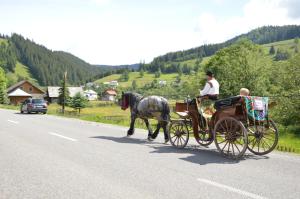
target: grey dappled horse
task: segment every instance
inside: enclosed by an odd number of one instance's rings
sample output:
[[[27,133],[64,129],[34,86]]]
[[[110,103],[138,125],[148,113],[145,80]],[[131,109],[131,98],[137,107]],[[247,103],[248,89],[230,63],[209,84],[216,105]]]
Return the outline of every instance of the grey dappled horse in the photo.
[[[134,129],[135,119],[139,118],[143,119],[147,127],[148,131],[148,139],[150,140],[156,138],[158,134],[161,127],[163,128],[164,133],[165,143],[169,141],[168,133],[167,130],[167,126],[169,122],[170,118],[170,110],[168,102],[165,98],[158,96],[154,96],[144,97],[137,93],[131,92],[122,93],[122,97],[120,103],[122,110],[127,110],[125,109],[130,108],[131,114],[131,120],[130,127],[127,133],[128,137],[134,134]],[[149,122],[148,118],[153,118],[158,120],[157,128],[153,134]]]

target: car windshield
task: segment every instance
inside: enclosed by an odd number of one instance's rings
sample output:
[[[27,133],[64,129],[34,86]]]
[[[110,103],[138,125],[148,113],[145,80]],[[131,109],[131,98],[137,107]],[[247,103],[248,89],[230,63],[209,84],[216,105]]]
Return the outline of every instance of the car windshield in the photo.
[[[44,100],[42,99],[34,99],[33,98],[32,103],[37,104],[44,103]]]

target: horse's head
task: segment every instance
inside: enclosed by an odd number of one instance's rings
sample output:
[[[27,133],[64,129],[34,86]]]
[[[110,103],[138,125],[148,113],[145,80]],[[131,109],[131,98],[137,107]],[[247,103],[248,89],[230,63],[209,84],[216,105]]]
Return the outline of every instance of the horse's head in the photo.
[[[129,106],[130,102],[129,99],[130,101],[130,97],[128,93],[126,93],[122,92],[122,96],[120,102],[119,103],[121,107],[122,110],[126,110]]]

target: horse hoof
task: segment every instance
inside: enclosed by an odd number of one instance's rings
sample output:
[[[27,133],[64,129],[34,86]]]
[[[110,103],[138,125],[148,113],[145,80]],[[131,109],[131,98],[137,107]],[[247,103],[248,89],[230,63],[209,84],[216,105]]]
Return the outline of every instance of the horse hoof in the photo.
[[[154,139],[153,140],[150,136],[146,139],[149,141],[153,141]]]
[[[134,131],[128,131],[127,134],[127,136],[130,136],[134,134]]]
[[[156,136],[151,135],[153,136],[149,137],[153,140],[155,140],[157,138],[157,134]]]

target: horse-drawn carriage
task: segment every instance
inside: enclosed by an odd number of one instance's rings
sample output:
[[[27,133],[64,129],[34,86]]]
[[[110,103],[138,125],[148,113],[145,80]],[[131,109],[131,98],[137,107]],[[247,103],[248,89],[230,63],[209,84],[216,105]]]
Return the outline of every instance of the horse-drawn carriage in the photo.
[[[212,112],[211,108],[206,109],[201,105],[202,99],[185,100],[187,101],[183,103],[176,102],[175,111],[178,115],[180,119],[172,119],[169,128],[169,136],[171,144],[178,148],[183,148],[187,145],[191,132],[197,142],[202,146],[207,146],[214,142],[219,152],[227,157],[236,158],[242,157],[247,149],[253,153],[259,155],[263,155],[272,151],[276,146],[278,142],[278,131],[274,122],[268,117],[268,98],[265,97],[238,96],[216,101],[214,105],[215,110]]]

